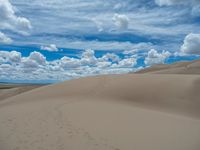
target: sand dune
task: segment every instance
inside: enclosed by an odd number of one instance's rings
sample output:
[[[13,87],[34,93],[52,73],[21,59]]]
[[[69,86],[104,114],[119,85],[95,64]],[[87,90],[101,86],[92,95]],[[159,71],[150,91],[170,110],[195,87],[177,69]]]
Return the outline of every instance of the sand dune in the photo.
[[[0,150],[44,150],[134,150],[200,150],[200,91],[200,75],[187,75],[133,74],[126,75],[112,75],[92,77],[68,81],[59,84],[51,85],[35,89],[0,102]]]
[[[145,73],[162,74],[200,74],[200,60],[194,60],[196,61],[183,62],[179,62],[172,64],[161,64],[150,67],[139,71],[136,73]]]
[[[0,83],[0,101],[6,99],[6,98],[14,96],[25,92],[39,87],[44,86],[42,85],[24,84],[9,84],[5,83],[7,84]]]

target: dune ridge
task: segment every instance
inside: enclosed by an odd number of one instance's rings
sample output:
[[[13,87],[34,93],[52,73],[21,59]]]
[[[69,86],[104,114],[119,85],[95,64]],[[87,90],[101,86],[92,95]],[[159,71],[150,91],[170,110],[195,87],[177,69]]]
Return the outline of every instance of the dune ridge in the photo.
[[[130,104],[147,107],[155,109],[165,110],[171,112],[175,112],[200,118],[200,109],[199,111],[200,103],[199,99],[200,95],[198,91],[200,87],[200,75],[189,75],[185,76],[175,75],[153,75],[149,74],[133,75],[127,74],[129,75],[110,75],[91,77],[68,81],[59,84],[51,85],[36,89],[14,97],[12,97],[1,103],[0,102],[0,107],[13,104],[24,103],[35,101],[39,101],[49,99],[56,99],[61,98],[67,100],[71,98],[96,99],[107,99],[125,103]],[[172,99],[171,101],[168,99]]]
[[[149,67],[141,70],[135,73],[144,73],[161,74],[193,74],[191,75],[196,74],[200,74],[200,60],[193,60],[195,61],[182,62],[178,62],[171,64],[160,64]]]

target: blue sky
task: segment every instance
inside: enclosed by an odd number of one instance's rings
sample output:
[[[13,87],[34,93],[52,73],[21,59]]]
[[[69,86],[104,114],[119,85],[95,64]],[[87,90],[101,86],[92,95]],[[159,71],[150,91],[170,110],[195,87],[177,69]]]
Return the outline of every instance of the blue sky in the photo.
[[[0,81],[39,82],[54,82],[87,76],[103,74],[113,74],[133,72],[142,68],[157,64],[178,62],[178,61],[198,59],[200,54],[200,0],[102,0],[50,0],[46,1],[42,0],[0,0]]]

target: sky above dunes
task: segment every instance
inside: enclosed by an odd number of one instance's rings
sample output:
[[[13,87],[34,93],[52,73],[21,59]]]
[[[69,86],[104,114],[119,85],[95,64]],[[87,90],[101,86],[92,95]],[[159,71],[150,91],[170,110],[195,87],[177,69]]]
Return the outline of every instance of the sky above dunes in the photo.
[[[104,0],[10,0],[0,0],[0,81],[47,82],[54,82],[86,76],[102,74],[129,73],[155,64],[170,63],[185,60],[191,60],[199,58],[200,52],[200,0]]]

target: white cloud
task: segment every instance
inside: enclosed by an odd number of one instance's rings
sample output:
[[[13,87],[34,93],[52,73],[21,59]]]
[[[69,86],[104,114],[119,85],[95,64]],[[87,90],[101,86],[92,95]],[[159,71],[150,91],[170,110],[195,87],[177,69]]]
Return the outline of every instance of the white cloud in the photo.
[[[187,4],[194,6],[198,4],[200,4],[200,1],[198,0],[155,0],[156,4],[160,5],[161,6],[166,5],[170,6],[171,5],[189,5]]]
[[[123,8],[124,7],[126,7],[126,4],[124,3],[118,3],[114,5],[114,10],[119,10]]]
[[[149,42],[145,43],[141,42],[142,43],[132,43],[128,41],[123,42],[113,41],[102,41],[94,40],[90,41],[72,40],[66,40],[61,43],[58,44],[64,47],[75,49],[88,49],[92,47],[93,49],[105,51],[106,50],[124,50],[141,49],[149,49],[153,47],[154,46],[156,46]],[[66,44],[67,45],[62,45],[62,43]]]
[[[153,49],[155,46],[156,48],[156,46],[149,42],[147,43],[139,43],[134,46],[133,49],[129,50],[125,50],[123,53],[123,54],[128,55],[132,55],[137,53],[138,51],[143,50]]]
[[[0,59],[1,61],[0,62],[5,63],[11,63],[11,64],[15,63],[19,63],[21,60],[21,53],[20,53],[16,51],[6,52],[8,51],[0,51]]]
[[[160,6],[166,5],[171,6],[169,5],[183,4],[188,1],[186,0],[155,0],[156,4],[158,4]]]
[[[58,51],[58,49],[56,45],[55,44],[51,44],[48,46],[41,46],[41,48],[39,49],[43,50],[52,51],[50,52],[56,51],[54,52]]]
[[[46,62],[46,57],[41,54],[41,53],[34,51],[35,52],[31,52],[29,58],[30,59],[36,62],[40,65],[44,65]]]
[[[113,18],[111,19],[113,20],[115,25],[121,30],[124,30],[128,28],[129,23],[129,19],[126,15],[118,14],[114,14]]]
[[[24,66],[25,71],[27,70],[31,70],[30,71],[34,69],[39,67],[39,65],[35,60],[27,58],[23,58],[22,60],[22,64],[21,64],[23,68]]]
[[[60,62],[61,66],[63,69],[76,68],[81,66],[81,63],[79,59],[72,58],[64,56],[65,57],[61,58]]]
[[[102,22],[97,20],[96,18],[92,18],[91,20],[95,23],[99,32],[100,32],[104,31],[103,24]]]
[[[11,67],[11,65],[9,64],[1,64],[1,68],[6,69],[12,68]]]
[[[13,63],[20,63],[21,61],[21,53],[20,53],[16,51],[12,51],[10,52],[8,57],[10,62]]]
[[[0,51],[0,59],[1,61],[0,62],[3,63],[7,62],[8,60],[8,58],[9,54],[8,56],[9,52],[5,51]]]
[[[0,43],[7,44],[8,44],[12,43],[12,39],[6,36],[4,33],[0,32]]]
[[[85,50],[85,52],[83,52],[81,59],[81,64],[84,65],[95,65],[97,61],[96,57],[94,55],[94,51],[90,49],[86,49],[88,50]]]
[[[183,7],[183,11],[187,6],[187,10],[189,10],[191,15],[194,17],[199,17],[200,15],[200,1],[198,0],[155,0],[155,3],[160,6],[169,6],[178,5],[182,5]]]
[[[0,0],[0,21],[1,19],[0,25],[0,29],[6,29],[14,31],[25,35],[25,34],[29,34],[26,32],[29,31],[32,27],[30,21],[26,18],[18,16],[16,16],[14,7],[13,7],[9,1],[10,0]]]
[[[23,16],[27,18],[30,18],[34,26],[33,30],[31,30],[34,36],[30,36],[29,38],[19,38],[12,34],[12,38],[15,39],[17,45],[25,45],[34,44],[48,46],[49,43],[54,43],[60,47],[79,49],[86,49],[90,48],[104,50],[129,50],[133,48],[137,40],[134,41],[134,36],[140,36],[148,39],[155,43],[162,45],[162,43],[168,41],[172,44],[178,47],[178,45],[183,35],[192,32],[197,31],[200,29],[199,25],[190,20],[193,18],[186,18],[189,10],[183,5],[183,9],[165,8],[160,8],[152,6],[151,8],[147,6],[154,1],[146,3],[140,0],[127,0],[123,1],[107,0],[109,1],[101,0],[90,1],[78,0],[73,1],[61,0],[42,1],[40,0],[29,1],[25,0],[11,0],[12,4],[16,7],[15,14],[17,16]],[[120,28],[128,28],[124,34],[119,30],[115,30],[116,25]],[[130,39],[119,40],[117,39],[124,38],[125,34],[130,34]],[[154,39],[158,39],[162,41],[161,43],[154,41]],[[28,6],[31,1],[31,10]],[[106,38],[100,39],[102,36],[106,36]],[[89,36],[95,39],[90,38],[85,40]],[[125,16],[120,18],[121,14]],[[137,6],[145,6],[143,8]],[[69,23],[65,23],[67,19]],[[129,21],[127,23],[127,17]],[[116,12],[117,14],[113,17]],[[59,29],[58,26],[58,21],[59,23]],[[152,48],[159,49],[154,47]]]
[[[108,53],[106,54],[101,58],[99,60],[103,59],[101,60],[105,61],[109,61],[109,60],[113,62],[117,62],[121,60],[120,59],[119,56],[113,53]]]
[[[110,67],[112,63],[110,62],[105,61],[101,62],[97,62],[97,67],[101,68],[105,68]]]
[[[129,67],[133,67],[137,64],[137,60],[134,58],[125,58],[127,59],[123,59],[120,61],[119,62],[116,66],[115,64],[112,66],[117,67],[123,67],[128,68]]]
[[[58,81],[87,76],[102,74],[108,74],[112,73],[113,74],[126,73],[134,71],[137,68],[134,68],[137,62],[137,58],[126,58],[120,59],[118,55],[112,53],[108,53],[102,56],[97,58],[94,51],[89,49],[83,52],[80,58],[74,58],[65,56],[60,59],[55,60],[51,61],[47,61],[45,57],[40,53],[35,51],[31,53],[28,57],[22,57],[20,52],[12,51],[11,52],[5,51],[0,51],[0,79],[20,80],[56,80]]]
[[[200,34],[197,34],[191,33],[189,34],[185,37],[183,45],[181,47],[181,52],[187,54],[200,54]]]
[[[163,51],[162,53],[157,52],[155,49],[151,49],[148,53],[146,59],[145,57],[145,61],[144,61],[146,65],[161,64],[163,64],[167,57],[168,58],[171,54],[171,53],[167,51]]]

